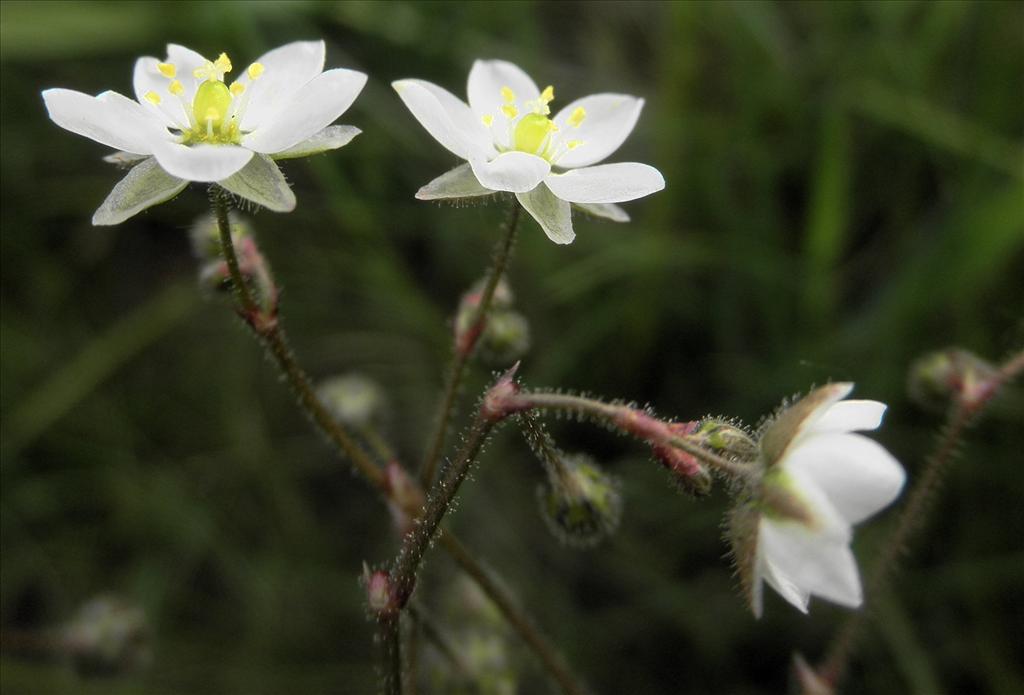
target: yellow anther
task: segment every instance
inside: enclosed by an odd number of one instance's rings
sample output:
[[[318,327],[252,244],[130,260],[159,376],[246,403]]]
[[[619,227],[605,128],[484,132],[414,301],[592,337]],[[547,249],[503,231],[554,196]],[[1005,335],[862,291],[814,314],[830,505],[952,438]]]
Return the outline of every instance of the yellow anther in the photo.
[[[513,103],[516,99],[515,93],[507,86],[503,86],[500,91],[502,97],[505,102],[509,104]]]
[[[580,140],[570,140],[566,145],[569,150],[573,150],[580,146],[584,144],[584,142]]]
[[[233,66],[227,54],[222,52],[218,57],[214,64],[215,67],[219,72],[224,73],[231,72]]]
[[[158,63],[157,68],[161,75],[169,79],[172,79],[176,77],[176,66],[171,63]]]
[[[501,110],[507,118],[511,119],[516,117],[518,114],[518,109],[514,105],[510,104],[506,104],[501,107]]]
[[[572,126],[578,128],[586,117],[586,110],[582,107],[577,107],[572,113],[567,122]]]
[[[184,88],[181,82],[175,79],[169,85],[168,90],[171,94],[176,95],[180,95],[184,92]]]
[[[161,104],[161,96],[154,91],[149,91],[143,96],[147,101],[155,105]]]
[[[489,114],[485,114],[487,115],[482,116],[482,121],[485,127],[491,127],[494,119],[493,115]]]
[[[539,98],[542,103],[547,104],[554,100],[554,91],[553,86],[549,85],[544,89]]]
[[[241,83],[236,81],[230,87],[230,91],[232,95],[237,97],[242,94],[245,90],[245,85]]]
[[[255,62],[248,67],[247,71],[248,75],[251,80],[255,80],[261,76],[264,72],[265,69],[262,63]]]

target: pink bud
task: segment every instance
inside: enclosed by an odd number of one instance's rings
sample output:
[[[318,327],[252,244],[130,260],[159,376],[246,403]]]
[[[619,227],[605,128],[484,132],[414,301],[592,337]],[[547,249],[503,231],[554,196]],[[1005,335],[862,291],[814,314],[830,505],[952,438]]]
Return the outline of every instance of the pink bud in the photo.
[[[390,461],[384,469],[385,481],[384,490],[388,498],[388,507],[398,531],[403,536],[413,529],[415,519],[422,513],[425,498],[422,491],[410,477],[404,468],[396,461]]]
[[[363,582],[366,588],[368,605],[372,612],[379,615],[391,612],[396,609],[393,593],[392,583],[389,574],[382,570],[376,570],[371,573],[368,566],[364,564]]]
[[[485,395],[481,407],[481,415],[485,420],[498,421],[514,413],[528,409],[529,405],[519,398],[520,389],[514,378],[520,364],[518,361],[498,379]]]

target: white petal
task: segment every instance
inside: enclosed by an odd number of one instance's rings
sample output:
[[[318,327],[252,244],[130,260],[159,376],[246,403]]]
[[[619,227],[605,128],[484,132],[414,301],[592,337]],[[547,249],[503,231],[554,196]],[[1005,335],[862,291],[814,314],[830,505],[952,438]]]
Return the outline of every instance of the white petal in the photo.
[[[477,121],[486,116],[490,116],[495,120],[490,132],[494,142],[503,148],[509,148],[509,121],[500,108],[506,104],[502,94],[502,87],[508,87],[516,97],[514,103],[520,114],[527,113],[526,102],[538,100],[540,94],[539,90],[531,78],[517,66],[507,61],[495,60],[476,60],[468,76],[467,93],[469,104]]]
[[[796,584],[787,576],[772,562],[762,556],[761,565],[762,578],[785,599],[803,613],[807,613],[810,593]]]
[[[788,472],[811,479],[818,488],[823,491],[834,508],[850,523],[857,523],[872,515],[891,503],[899,494],[905,481],[905,470],[882,446],[866,437],[855,434],[822,434],[808,437],[792,449],[782,463]]]
[[[114,188],[92,218],[92,224],[98,226],[118,224],[147,208],[171,199],[188,185],[187,181],[173,177],[164,171],[153,157],[149,157],[134,167]]]
[[[564,174],[552,175],[545,182],[556,196],[573,203],[618,203],[636,199],[663,189],[665,185],[664,179],[658,170],[647,165],[636,163],[615,163],[572,170]]]
[[[587,166],[601,161],[618,149],[635,127],[645,100],[622,94],[599,94],[578,99],[560,110],[553,120],[558,127],[562,141],[580,140],[583,144],[567,153],[558,160],[558,165],[567,168]],[[586,115],[578,127],[570,125],[569,120],[577,108],[583,108]]]
[[[218,185],[228,191],[276,212],[289,212],[295,208],[296,202],[295,196],[280,170],[270,157],[257,153],[242,170],[218,182]]]
[[[621,223],[629,222],[630,218],[627,212],[622,208],[614,204],[607,203],[574,203],[574,207],[587,214],[598,217]]]
[[[179,178],[200,182],[215,182],[227,178],[244,167],[253,156],[253,152],[242,147],[227,145],[199,145],[191,147],[174,143],[165,143],[155,149],[154,153],[161,166],[170,174]]]
[[[490,135],[468,106],[449,92],[438,86],[422,80],[408,79],[392,82],[393,87],[414,116],[433,137],[451,152],[466,160],[476,157],[487,158],[495,152]]]
[[[181,82],[184,90],[180,96],[186,103],[191,104],[194,98],[200,80],[194,77],[194,70],[205,65],[208,60],[197,52],[177,44],[167,44],[167,58],[166,62],[174,65],[176,69],[175,79]]]
[[[776,579],[783,579],[799,591],[812,593],[839,604],[854,607],[859,606],[863,600],[856,562],[848,546],[844,543],[825,539],[807,531],[804,527],[792,522],[777,523],[763,518],[760,527],[759,545],[763,548],[765,561],[771,564]]]
[[[830,433],[842,433],[854,431],[876,430],[880,425],[887,406],[883,403],[871,400],[843,400],[832,405],[816,420],[810,423],[807,429],[807,434]]]
[[[335,120],[350,106],[365,84],[367,77],[364,73],[345,69],[334,69],[320,74],[308,82],[292,95],[287,103],[283,103],[276,113],[267,117],[260,127],[243,138],[242,143],[247,148],[264,153],[276,153],[292,147],[315,134]]]
[[[168,89],[171,81],[160,73],[157,68],[159,61],[152,57],[141,57],[136,62],[133,75],[133,86],[136,99],[143,108],[157,115],[164,125],[176,128],[187,128],[190,120],[182,101],[179,97],[171,94]],[[153,104],[144,97],[150,92],[155,92],[160,98],[159,104]]]
[[[521,193],[533,190],[549,174],[550,164],[541,157],[521,152],[506,152],[489,161],[476,158],[470,160],[474,175],[484,187],[494,191],[503,191]]]
[[[466,198],[487,195],[492,195],[496,192],[482,186],[473,172],[470,164],[466,163],[455,168],[435,179],[421,188],[416,194],[416,198],[422,200],[449,199]]]
[[[352,126],[343,125],[339,126],[329,126],[303,141],[285,150],[272,154],[275,160],[298,158],[312,155],[339,148],[347,144],[357,135],[361,133],[360,129]]]
[[[242,129],[248,131],[257,128],[276,112],[281,105],[289,103],[298,90],[323,71],[325,56],[325,45],[322,41],[298,41],[274,49],[264,54],[255,61],[263,65],[265,71],[255,80],[250,80],[247,66],[236,66],[239,76],[237,81],[246,86],[246,106],[242,122]]]
[[[571,209],[568,203],[555,197],[542,182],[533,190],[527,193],[517,193],[517,199],[537,222],[548,237],[556,244],[569,244],[574,240],[575,234],[572,227],[571,218]]]
[[[62,89],[49,89],[41,92],[50,117],[56,124],[70,131],[114,148],[137,154],[151,154],[156,142],[171,137],[154,114],[146,113],[138,103],[114,92],[106,92],[96,97],[72,90]]]

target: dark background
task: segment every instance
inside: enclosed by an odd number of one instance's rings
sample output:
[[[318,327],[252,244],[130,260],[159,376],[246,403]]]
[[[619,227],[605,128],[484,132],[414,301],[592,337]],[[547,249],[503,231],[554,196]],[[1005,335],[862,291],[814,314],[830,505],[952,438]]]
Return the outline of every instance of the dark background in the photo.
[[[942,418],[911,405],[905,394],[906,367],[922,352],[957,344],[996,360],[1024,343],[1024,98],[1024,6],[1016,3],[112,3],[2,3],[2,575],[0,625],[9,635],[53,628],[93,595],[112,592],[145,608],[155,637],[153,667],[139,674],[98,681],[77,677],[68,666],[4,650],[3,692],[254,693],[374,691],[376,656],[357,578],[363,561],[383,564],[397,548],[386,510],[328,449],[224,302],[199,292],[187,230],[206,205],[200,186],[117,227],[93,228],[88,221],[120,175],[100,159],[107,149],[50,123],[38,92],[52,86],[130,94],[133,60],[177,41],[212,57],[224,49],[239,67],[289,40],[325,38],[328,66],[365,70],[371,81],[341,121],[365,132],[340,152],[283,164],[300,202],[292,214],[258,213],[251,222],[284,290],[282,311],[295,348],[314,378],[356,370],[376,378],[390,394],[385,430],[407,464],[420,458],[449,349],[448,321],[460,293],[480,276],[504,213],[499,205],[450,208],[413,200],[415,189],[457,163],[410,115],[388,85],[392,79],[420,76],[461,95],[474,58],[505,58],[556,89],[557,107],[586,94],[619,90],[648,100],[635,132],[611,161],[646,161],[664,172],[667,190],[629,205],[630,225],[578,220],[574,245],[553,246],[531,220],[524,223],[510,277],[534,340],[521,372],[530,386],[558,386],[649,403],[672,418],[733,415],[753,425],[788,395],[829,379],[857,381],[857,394],[892,406],[878,437],[916,477]],[[553,430],[564,449],[589,451],[624,481],[625,511],[620,530],[607,544],[586,552],[562,547],[539,519],[534,492],[542,471],[512,427],[501,433],[466,486],[452,524],[496,569],[599,693],[780,692],[794,649],[817,659],[846,611],[815,601],[807,618],[771,594],[760,622],[746,612],[727,563],[719,523],[729,501],[721,492],[699,503],[676,493],[640,447],[587,426],[557,423]],[[1023,692],[1022,399],[1018,389],[992,409],[947,480],[931,524],[893,590],[879,597],[879,615],[854,666],[848,692]],[[447,629],[459,630],[458,584],[448,558],[436,552],[427,564],[421,595]],[[895,517],[889,511],[860,531],[854,547],[866,568]],[[537,669],[512,636],[506,646],[523,692],[537,692]],[[490,373],[481,368],[469,379],[462,416]]]

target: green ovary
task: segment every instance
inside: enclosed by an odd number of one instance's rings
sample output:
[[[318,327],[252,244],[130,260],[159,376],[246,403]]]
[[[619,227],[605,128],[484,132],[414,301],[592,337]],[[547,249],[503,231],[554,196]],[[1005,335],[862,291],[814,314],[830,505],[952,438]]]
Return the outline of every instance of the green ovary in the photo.
[[[215,80],[207,80],[200,85],[193,101],[192,109],[196,124],[195,130],[190,134],[192,139],[202,142],[227,143],[237,140],[238,131],[230,116],[233,99],[230,89],[222,82]]]
[[[556,129],[554,123],[544,115],[536,113],[531,113],[522,117],[516,126],[514,133],[514,149],[532,154],[544,156],[543,150],[546,146],[550,133]]]

